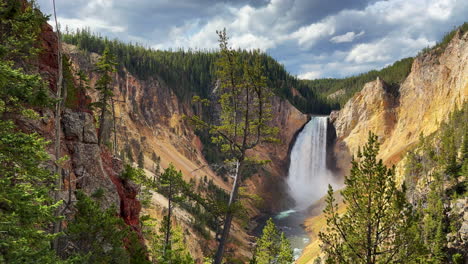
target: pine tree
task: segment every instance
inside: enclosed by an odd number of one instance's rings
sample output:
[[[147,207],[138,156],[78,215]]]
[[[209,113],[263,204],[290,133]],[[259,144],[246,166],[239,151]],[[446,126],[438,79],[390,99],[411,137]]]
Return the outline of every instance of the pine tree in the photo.
[[[164,216],[163,223],[159,231],[161,235],[157,245],[159,249],[157,250],[159,254],[156,255],[157,259],[157,263],[166,264],[174,263],[183,264],[193,264],[194,261],[187,248],[183,233],[180,227],[175,227],[170,226],[170,229],[167,229],[167,225],[165,224],[168,216]],[[170,232],[170,237],[169,241],[166,241],[166,234]]]
[[[16,131],[12,121],[0,121],[0,242],[0,263],[55,263],[55,257],[50,247],[50,242],[55,237],[45,232],[55,218],[53,213],[58,204],[54,204],[49,194],[52,190],[53,183],[56,177],[51,172],[44,168],[43,163],[49,159],[49,155],[45,151],[46,142],[36,134],[27,134]]]
[[[425,260],[432,264],[446,263],[447,259],[445,247],[447,242],[446,239],[446,225],[448,222],[444,209],[444,197],[443,182],[441,176],[436,174],[434,176],[434,180],[430,185],[430,190],[427,199],[427,205],[423,212],[422,226],[423,226],[422,234],[424,243],[427,248],[429,254],[425,256]]]
[[[101,76],[96,83],[95,89],[99,92],[99,101],[94,103],[93,105],[99,108],[100,112],[99,120],[99,124],[98,143],[101,144],[103,140],[106,119],[109,111],[110,100],[112,99],[113,95],[113,87],[111,86],[112,80],[111,74],[116,71],[116,64],[114,55],[110,52],[109,47],[106,47],[102,55],[96,65],[96,70]]]
[[[416,238],[412,237],[410,230],[414,225],[414,218],[412,209],[406,201],[404,192],[397,189],[394,179],[394,168],[387,168],[382,162],[376,158],[379,150],[379,144],[375,135],[370,132],[368,141],[362,151],[358,151],[357,160],[353,159],[350,175],[345,177],[346,186],[341,193],[347,211],[342,215],[338,215],[338,206],[333,195],[333,189],[329,186],[327,205],[324,211],[327,219],[327,229],[319,234],[324,252],[327,254],[327,263],[364,263],[368,264],[381,263],[410,263],[414,259],[419,248]]]
[[[54,189],[54,181],[58,178],[44,167],[45,163],[51,159],[45,150],[47,142],[37,134],[29,134],[22,132],[13,123],[12,117],[28,119],[38,117],[37,113],[27,106],[47,106],[49,102],[44,83],[38,74],[34,65],[28,62],[37,56],[39,50],[36,44],[41,27],[45,20],[44,16],[39,12],[34,2],[24,1],[12,1],[0,0],[0,263],[58,263],[56,256],[49,246],[55,236],[46,232],[55,219],[53,213],[60,203],[54,203],[49,195]]]
[[[271,118],[271,103],[269,102],[272,92],[267,86],[267,79],[264,74],[264,69],[258,51],[254,52],[254,61],[249,61],[242,57],[240,53],[229,46],[226,30],[218,32],[221,55],[216,63],[217,67],[216,75],[219,81],[219,87],[217,91],[219,95],[219,103],[221,108],[220,125],[204,122],[200,116],[192,116],[191,121],[198,129],[208,129],[212,135],[212,142],[222,147],[222,151],[226,152],[235,165],[234,180],[229,200],[223,229],[214,261],[215,264],[221,264],[224,252],[224,248],[228,238],[235,211],[239,188],[243,178],[245,163],[248,159],[246,152],[262,142],[274,142],[278,129],[267,125]]]
[[[184,191],[187,189],[187,185],[182,178],[182,173],[176,170],[171,163],[169,166],[160,177],[159,186],[159,192],[166,196],[168,200],[168,205],[167,214],[164,218],[163,230],[164,236],[164,247],[163,256],[170,255],[171,253],[170,249],[171,235],[171,220],[174,203],[179,203],[185,199]]]
[[[292,250],[289,242],[285,236],[284,233],[280,233],[276,227],[271,217],[267,222],[262,232],[262,236],[257,240],[257,244],[254,252],[253,259],[249,262],[252,264],[284,264],[293,263],[294,259]]]
[[[80,263],[120,263],[124,264],[131,263],[132,256],[123,243],[127,240],[134,240],[135,234],[131,232],[123,220],[116,215],[116,208],[112,207],[106,210],[101,209],[99,203],[81,192],[77,192],[76,213],[73,220],[68,223],[67,229],[64,230],[65,238],[74,245],[72,253],[68,257],[72,258],[81,257]],[[133,256],[133,258],[143,259],[139,256]],[[134,241],[134,246],[140,242]]]

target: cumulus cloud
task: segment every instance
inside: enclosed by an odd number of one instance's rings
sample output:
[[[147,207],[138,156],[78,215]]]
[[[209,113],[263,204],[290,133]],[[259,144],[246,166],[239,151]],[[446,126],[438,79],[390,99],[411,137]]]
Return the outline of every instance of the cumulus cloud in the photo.
[[[335,33],[335,23],[332,18],[322,22],[316,23],[306,26],[301,27],[296,31],[289,36],[293,39],[297,39],[298,44],[303,47],[308,48],[312,47],[317,41],[324,37],[332,35]]]
[[[299,79],[303,79],[310,80],[317,79],[321,77],[321,72],[319,71],[310,71],[301,74],[297,76]]]
[[[458,0],[357,0],[350,1],[334,0],[323,1],[319,0],[194,0],[190,1],[174,0],[77,0],[72,1],[57,1],[57,9],[62,27],[77,28],[88,27],[92,30],[106,36],[139,43],[160,49],[178,48],[213,49],[218,48],[216,30],[226,28],[230,37],[230,43],[234,48],[259,49],[267,52],[285,65],[287,70],[301,78],[342,77],[382,67],[404,57],[416,55],[419,50],[440,40],[444,33],[465,22],[468,11],[468,1]],[[42,10],[49,14],[52,10],[49,0],[38,0]]]
[[[425,38],[413,39],[408,37],[394,36],[389,36],[374,42],[360,44],[353,47],[346,57],[347,62],[363,63],[374,62],[387,62],[397,55],[404,57],[411,56],[416,51],[435,44],[436,43]]]

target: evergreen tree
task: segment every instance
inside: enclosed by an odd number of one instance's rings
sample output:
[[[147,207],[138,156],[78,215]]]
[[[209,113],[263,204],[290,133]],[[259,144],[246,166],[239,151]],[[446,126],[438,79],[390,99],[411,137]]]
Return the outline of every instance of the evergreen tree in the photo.
[[[27,134],[22,132],[13,123],[11,117],[29,119],[38,117],[37,113],[27,106],[47,106],[49,102],[43,81],[37,73],[36,67],[29,62],[37,56],[39,49],[36,44],[41,27],[45,20],[33,1],[14,1],[0,0],[0,263],[58,263],[53,251],[51,251],[50,244],[54,236],[47,233],[48,228],[55,219],[53,212],[58,207],[58,203],[54,203],[49,195],[53,190],[56,176],[45,168],[44,163],[51,159],[45,150],[47,142],[37,134]]]
[[[294,259],[292,250],[289,242],[283,233],[278,231],[271,217],[267,222],[267,223],[262,232],[262,236],[257,239],[257,244],[254,253],[253,258],[250,263],[253,264],[284,264],[293,263]]]
[[[165,216],[162,224],[159,231],[161,235],[157,245],[159,246],[158,252],[157,263],[166,264],[174,263],[183,264],[193,264],[194,261],[189,252],[187,248],[183,233],[180,227],[172,227],[171,225],[168,230],[166,225],[168,216]],[[170,233],[170,237],[169,241],[166,241],[166,233]]]
[[[423,226],[422,232],[424,244],[428,250],[428,254],[423,259],[428,263],[438,264],[439,263],[447,263],[446,248],[447,241],[446,240],[446,232],[448,221],[444,209],[444,198],[445,196],[443,186],[443,182],[440,175],[434,175],[434,180],[430,185],[430,190],[427,199],[427,205],[423,212],[422,226]]]
[[[143,253],[141,249],[135,250],[135,254],[133,257],[130,251],[126,249],[125,241],[130,241],[129,245],[136,247],[139,243],[136,238],[136,234],[130,231],[128,227],[120,217],[116,216],[116,208],[112,207],[106,210],[101,209],[99,203],[95,201],[81,192],[77,192],[76,214],[73,219],[68,224],[67,228],[64,232],[65,238],[71,242],[73,246],[72,253],[67,257],[81,257],[80,263],[123,263],[121,264],[133,263],[132,259],[141,259],[145,260],[146,258],[141,256]]]
[[[219,95],[219,103],[221,108],[220,125],[204,122],[200,116],[194,116],[190,119],[196,127],[202,129],[208,129],[212,135],[213,143],[220,145],[222,150],[226,152],[235,165],[234,180],[228,204],[228,209],[224,221],[224,226],[215,257],[214,264],[221,264],[224,252],[224,248],[228,238],[234,214],[240,184],[242,183],[245,164],[248,159],[246,152],[262,142],[274,142],[278,129],[267,124],[271,119],[271,103],[269,102],[272,92],[267,85],[267,79],[264,74],[264,69],[259,56],[255,56],[253,61],[246,60],[236,51],[229,46],[226,31],[218,32],[221,55],[217,62],[217,68],[216,75],[219,80],[219,87],[217,91]]]
[[[333,189],[329,186],[327,205],[324,211],[327,219],[327,226],[326,231],[320,233],[319,236],[322,242],[322,247],[327,256],[327,263],[364,263],[368,264],[381,263],[410,263],[416,256],[419,244],[411,231],[414,226],[414,215],[410,206],[406,201],[404,191],[399,191],[395,185],[394,176],[394,168],[386,168],[382,161],[376,159],[379,149],[379,144],[375,135],[370,132],[368,141],[362,151],[358,151],[357,160],[353,159],[350,175],[345,177],[346,186],[341,193],[347,209],[343,215],[338,214],[338,208],[333,195]]]
[[[179,203],[185,199],[184,191],[187,189],[187,185],[182,178],[182,173],[176,170],[171,163],[169,166],[160,177],[159,186],[159,192],[166,196],[168,200],[168,205],[167,214],[164,218],[164,222],[162,231],[164,234],[164,246],[163,257],[172,258],[170,248],[171,250],[171,220],[174,203]]]
[[[110,102],[113,96],[112,78],[111,74],[116,71],[115,67],[117,64],[114,56],[110,51],[108,47],[106,47],[102,55],[96,65],[96,72],[101,75],[96,84],[95,90],[99,91],[99,101],[94,103],[93,105],[99,108],[100,112],[99,120],[99,124],[98,143],[101,144],[103,139],[104,132],[106,119],[108,115]],[[115,120],[112,121],[115,122]]]
[[[43,167],[43,162],[49,160],[49,156],[45,151],[46,142],[36,134],[27,134],[16,131],[12,122],[0,120],[0,263],[55,263],[54,254],[50,247],[50,243],[54,236],[45,232],[54,219],[53,211],[57,206],[49,196],[55,179],[54,175]]]
[[[28,63],[29,60],[36,57],[40,50],[37,44],[38,36],[41,31],[41,25],[46,22],[46,18],[40,12],[35,2],[36,1],[24,1],[0,0],[0,58],[5,61],[11,61],[15,63],[15,67],[20,67],[27,70],[32,68],[32,64]]]
[[[145,238],[148,242],[149,252],[152,262],[153,263],[170,264],[168,263],[187,264],[191,264],[195,263],[187,248],[183,233],[181,228],[177,226],[171,229],[171,242],[168,249],[165,246],[166,225],[164,224],[166,219],[163,220],[158,232],[154,231],[157,224],[156,220],[148,216],[144,216],[141,220],[143,224],[143,230]],[[163,253],[166,249],[166,254]]]

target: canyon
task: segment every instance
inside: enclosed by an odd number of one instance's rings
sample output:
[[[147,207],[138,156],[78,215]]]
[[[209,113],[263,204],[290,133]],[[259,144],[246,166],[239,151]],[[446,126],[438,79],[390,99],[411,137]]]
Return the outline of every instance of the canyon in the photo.
[[[113,75],[113,82],[116,140],[113,146],[100,148],[97,144],[95,119],[91,110],[85,106],[98,98],[94,90],[80,91],[63,112],[61,152],[70,158],[63,165],[65,187],[61,195],[65,200],[69,190],[79,189],[90,195],[101,189],[105,190],[102,208],[118,205],[120,216],[139,234],[139,214],[146,213],[161,218],[166,209],[167,199],[154,192],[151,207],[144,210],[136,197],[140,187],[118,177],[122,170],[121,151],[134,157],[142,156],[144,169],[148,177],[153,177],[155,166],[167,167],[172,163],[182,173],[185,180],[198,182],[205,178],[212,180],[220,188],[229,191],[233,179],[220,177],[203,155],[203,143],[184,117],[194,115],[194,110],[190,103],[179,98],[159,75],[143,80],[123,68]],[[388,165],[397,165],[397,179],[401,182],[405,154],[418,140],[420,134],[428,135],[435,132],[452,111],[466,101],[468,94],[468,34],[457,32],[445,49],[429,51],[415,58],[410,74],[397,89],[380,79],[366,84],[361,91],[355,94],[340,111],[331,113],[328,132],[333,140],[327,148],[333,152],[335,163],[341,176],[349,169],[350,158],[366,140],[369,130],[379,135],[381,146],[380,158]],[[257,217],[276,213],[293,206],[294,197],[288,197],[287,183],[291,149],[311,117],[302,113],[284,99],[274,95],[272,99],[272,126],[280,127],[279,144],[264,144],[252,151],[261,159],[270,161],[263,170],[257,172],[244,183],[245,192],[262,197],[261,206],[249,201],[247,206],[250,223],[246,226],[239,222],[235,223],[232,234],[234,242],[228,245],[228,252],[244,260],[251,256],[251,247],[254,240],[251,234]],[[45,79],[49,80],[51,91],[56,91],[57,51],[56,38],[50,26],[44,26],[42,37],[43,52],[40,59],[39,67]],[[181,208],[177,208],[174,213],[177,224],[183,227],[191,254],[200,261],[208,248],[213,249],[216,245],[215,241],[205,239],[192,228],[190,215]],[[317,234],[325,225],[323,217],[320,213],[323,203],[318,196],[308,203],[315,202],[310,218],[305,221],[311,242],[297,263],[311,263],[320,253]],[[63,44],[63,50],[70,60],[72,72],[84,71],[90,78],[90,87],[94,86],[98,78],[93,68],[100,55],[83,51],[71,44]],[[21,128],[27,131],[35,131],[53,141],[53,112],[41,109],[42,119],[34,122],[18,120]],[[328,183],[320,181],[321,188]],[[298,92],[291,86],[292,94]]]

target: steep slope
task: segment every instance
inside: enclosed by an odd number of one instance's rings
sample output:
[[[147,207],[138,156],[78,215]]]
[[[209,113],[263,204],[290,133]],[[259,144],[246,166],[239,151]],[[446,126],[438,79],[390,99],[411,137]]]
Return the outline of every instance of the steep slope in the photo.
[[[459,106],[468,98],[468,34],[462,35],[459,31],[439,56],[440,50],[432,50],[414,60],[410,74],[397,90],[389,89],[387,85],[378,79],[373,82],[366,84],[363,90],[355,95],[345,106],[342,110],[332,115],[337,134],[338,140],[344,143],[351,153],[356,153],[358,147],[365,142],[369,131],[373,131],[381,138],[382,150],[380,157],[388,164],[394,164],[398,162],[408,147],[417,142],[420,134],[429,135],[438,129],[440,123],[445,120],[455,107]]]

